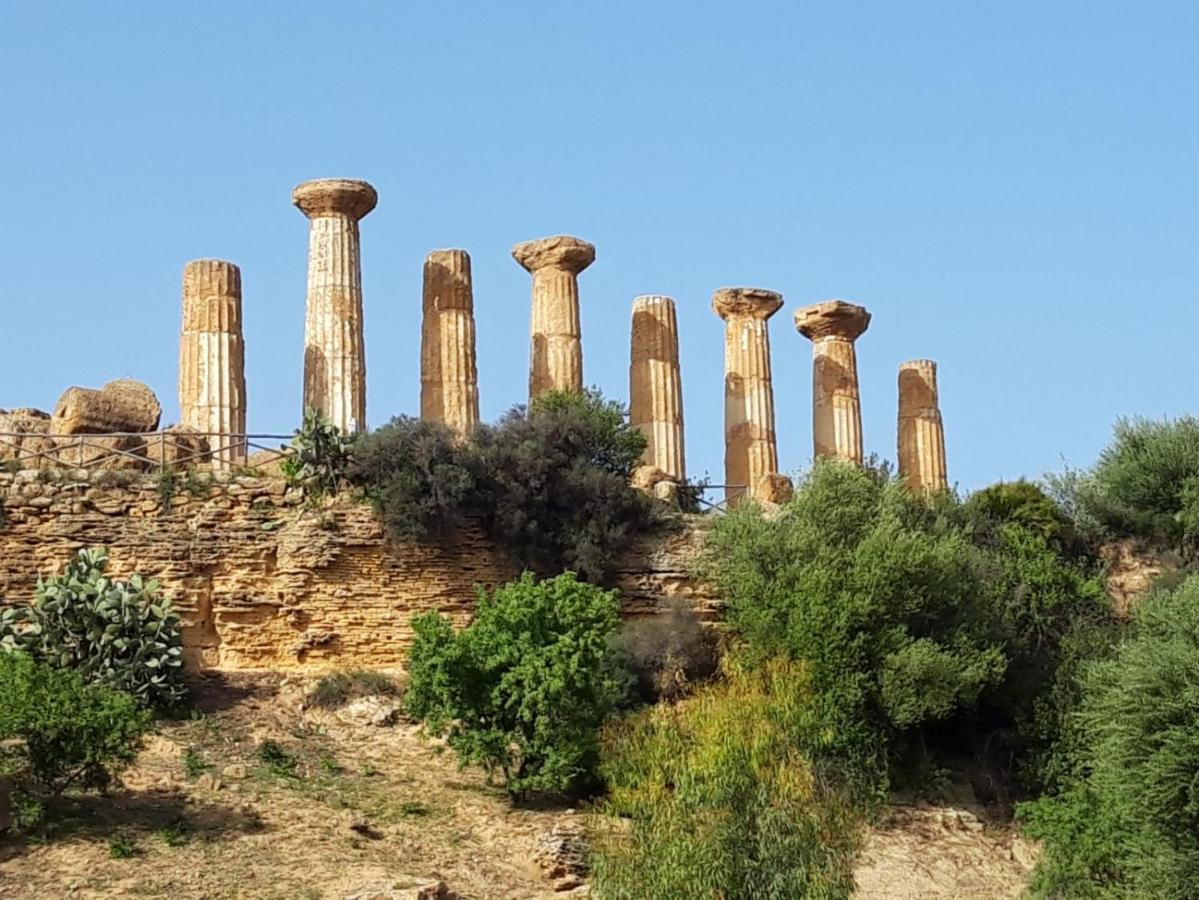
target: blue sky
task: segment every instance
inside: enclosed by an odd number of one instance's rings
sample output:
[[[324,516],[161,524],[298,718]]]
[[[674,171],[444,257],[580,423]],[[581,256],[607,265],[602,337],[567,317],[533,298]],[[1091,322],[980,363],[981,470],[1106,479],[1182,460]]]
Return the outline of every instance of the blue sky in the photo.
[[[1118,415],[1199,412],[1199,5],[1192,2],[1076,2],[506,3],[63,3],[0,1],[0,405],[51,408],[62,389],[130,375],[150,383],[175,421],[180,270],[190,258],[225,257],[243,268],[250,429],[289,432],[299,419],[307,221],[290,203],[290,188],[307,177],[364,177],[379,189],[380,205],[362,224],[370,424],[417,410],[421,264],[428,249],[463,246],[473,259],[482,414],[489,419],[526,396],[530,278],[508,255],[514,242],[565,231],[596,243],[598,260],[581,278],[585,379],[626,399],[630,304],[637,293],[669,293],[679,302],[688,465],[691,475],[722,477],[722,329],[708,302],[714,288],[745,284],[782,291],[786,306],[770,323],[781,466],[802,467],[811,456],[810,347],[790,322],[795,307],[839,296],[867,306],[875,318],[858,345],[866,449],[894,458],[897,364],[918,356],[938,359],[951,479],[964,488],[1094,460]]]

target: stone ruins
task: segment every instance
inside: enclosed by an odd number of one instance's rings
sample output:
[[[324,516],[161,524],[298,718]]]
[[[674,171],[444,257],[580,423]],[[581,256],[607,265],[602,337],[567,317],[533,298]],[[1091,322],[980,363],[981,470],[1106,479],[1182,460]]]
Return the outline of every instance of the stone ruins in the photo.
[[[231,262],[201,258],[184,266],[178,385],[181,423],[155,438],[162,410],[151,389],[136,381],[114,381],[97,390],[73,387],[64,392],[52,415],[32,409],[0,410],[0,459],[36,460],[35,464],[139,466],[207,462],[215,469],[229,469],[247,462],[245,352],[240,268]],[[366,374],[359,222],[375,208],[379,197],[369,182],[346,179],[303,181],[291,197],[310,222],[305,323],[303,400],[347,434],[366,428]],[[732,504],[747,498],[775,504],[791,496],[791,481],[779,471],[768,322],[783,305],[782,294],[760,288],[734,287],[715,291],[710,305],[725,323],[725,499]],[[463,248],[431,251],[424,262],[420,361],[421,417],[441,422],[464,438],[480,419],[471,259]],[[647,436],[647,446],[633,484],[670,500],[687,480],[676,303],[670,296],[642,295],[632,301],[629,420]],[[514,245],[512,258],[532,276],[530,332],[529,399],[551,390],[582,392],[584,385],[578,277],[596,258],[595,245],[577,237],[559,234]],[[813,343],[812,426],[814,457],[864,463],[862,423],[855,341],[867,330],[872,316],[863,306],[832,299],[794,312],[796,330]],[[944,433],[938,399],[935,361],[914,359],[899,366],[898,471],[913,491],[932,492],[948,489]]]

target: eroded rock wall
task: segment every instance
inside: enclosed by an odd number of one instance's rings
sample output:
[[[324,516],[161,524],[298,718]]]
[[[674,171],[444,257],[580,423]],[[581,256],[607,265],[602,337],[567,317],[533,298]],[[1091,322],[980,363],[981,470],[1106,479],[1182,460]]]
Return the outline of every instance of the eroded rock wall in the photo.
[[[321,509],[306,508],[300,495],[280,480],[219,475],[215,481],[176,479],[166,508],[159,480],[122,472],[24,470],[0,475],[0,605],[26,603],[32,598],[37,576],[55,573],[75,550],[87,546],[108,546],[114,575],[137,573],[157,578],[185,616],[185,649],[190,666],[220,669],[390,667],[402,665],[413,613],[434,609],[465,624],[474,609],[476,584],[490,588],[518,574],[477,529],[468,529],[453,544],[390,546],[370,507],[344,499]],[[685,597],[708,619],[716,614],[715,600],[691,581],[687,572],[702,542],[703,522],[693,518],[684,529],[649,542],[624,558],[618,570],[626,614],[652,615],[667,597]]]

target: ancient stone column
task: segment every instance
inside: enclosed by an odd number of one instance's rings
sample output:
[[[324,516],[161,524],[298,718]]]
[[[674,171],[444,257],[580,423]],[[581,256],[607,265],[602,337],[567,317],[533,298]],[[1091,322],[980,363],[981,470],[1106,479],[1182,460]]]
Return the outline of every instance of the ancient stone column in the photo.
[[[293,202],[310,220],[309,259],[305,335],[304,406],[317,409],[345,434],[366,428],[366,392],[359,223],[377,204],[376,190],[363,180],[329,179],[304,182],[293,190]]]
[[[854,341],[867,329],[871,316],[865,308],[840,300],[833,300],[796,310],[795,323],[798,331],[813,342],[813,431],[815,457],[842,459],[859,465],[863,463],[863,449],[859,388]]]
[[[715,292],[712,299],[713,310],[725,321],[725,465],[726,498],[731,504],[744,496],[757,499],[766,477],[777,474],[778,467],[769,338],[767,321],[782,305],[782,296],[776,292],[753,288],[725,288]]]
[[[634,298],[632,317],[630,379],[630,423],[645,432],[647,444],[641,463],[659,468],[672,480],[680,483],[685,479],[683,417],[678,349],[678,335],[675,302],[671,297],[648,295]]]
[[[572,236],[555,236],[521,243],[513,248],[512,255],[520,265],[532,274],[531,352],[529,386],[530,400],[549,390],[583,391],[582,358],[577,275],[594,261],[595,249],[592,244]]]
[[[475,340],[470,258],[466,251],[457,249],[431,251],[424,262],[422,331],[421,340],[421,418],[443,422],[463,438],[470,433],[479,419]]]
[[[932,493],[946,490],[948,486],[943,424],[939,408],[937,382],[937,366],[934,360],[921,359],[904,362],[900,365],[898,379],[898,461],[899,475],[913,491]]]
[[[184,267],[182,287],[182,324],[180,344],[179,384],[180,423],[188,429],[208,434],[207,442],[212,451],[212,465],[218,468],[245,461],[245,442],[231,437],[246,433],[246,395],[240,270],[235,264],[221,260],[205,259],[190,262]]]

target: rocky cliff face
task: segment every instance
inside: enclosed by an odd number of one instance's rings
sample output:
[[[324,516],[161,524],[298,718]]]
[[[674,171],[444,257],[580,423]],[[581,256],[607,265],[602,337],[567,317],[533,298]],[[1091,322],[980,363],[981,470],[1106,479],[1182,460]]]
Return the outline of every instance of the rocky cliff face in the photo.
[[[301,496],[279,479],[219,476],[213,482],[178,479],[166,506],[159,481],[125,473],[65,470],[0,472],[0,604],[28,603],[38,576],[56,572],[72,552],[84,546],[105,546],[110,550],[114,575],[136,572],[158,579],[184,615],[186,655],[190,666],[220,669],[386,667],[401,666],[411,634],[408,622],[414,613],[435,609],[465,624],[473,611],[477,586],[491,588],[518,573],[477,529],[466,529],[454,542],[435,545],[391,545],[369,507],[342,498],[321,509],[306,509]],[[704,521],[693,517],[681,530],[650,541],[625,557],[617,568],[626,614],[652,615],[668,597],[684,597],[707,619],[716,615],[716,600],[687,576],[702,541]]]

